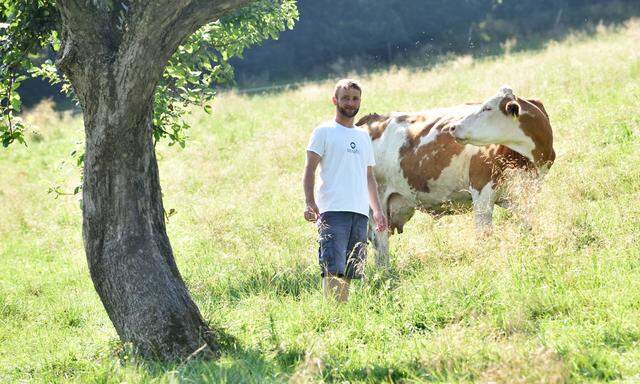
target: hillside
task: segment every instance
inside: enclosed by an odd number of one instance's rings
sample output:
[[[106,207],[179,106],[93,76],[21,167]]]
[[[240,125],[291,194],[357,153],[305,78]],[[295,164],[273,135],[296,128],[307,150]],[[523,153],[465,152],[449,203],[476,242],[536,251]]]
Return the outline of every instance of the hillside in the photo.
[[[640,378],[640,142],[640,22],[632,22],[622,29],[601,29],[593,36],[575,35],[539,50],[477,60],[461,56],[429,70],[395,68],[361,77],[364,91],[360,116],[370,112],[408,111],[486,99],[507,83],[521,96],[541,98],[552,120],[557,157],[532,208],[533,230],[527,231],[505,210],[496,211],[494,236],[477,240],[470,213],[435,220],[421,213],[408,223],[404,234],[391,238],[391,272],[379,272],[370,259],[365,282],[355,284],[351,301],[338,309],[322,300],[314,227],[302,220],[303,198],[301,179],[305,145],[313,126],[334,114],[330,100],[333,82],[313,83],[292,91],[259,95],[223,94],[216,100],[212,116],[196,110],[190,118],[194,125],[186,148],[157,146],[166,211],[175,210],[167,225],[178,266],[205,318],[223,330],[224,354],[218,362],[191,362],[173,367],[138,361],[120,342],[91,284],[83,250],[78,195],[54,197],[46,192],[51,186],[70,193],[79,183],[79,174],[70,155],[84,136],[80,117],[55,113],[46,102],[27,114],[36,132],[30,135],[28,148],[16,146],[0,153],[0,208],[0,382],[256,382],[375,382],[382,381],[543,382],[631,380]]]

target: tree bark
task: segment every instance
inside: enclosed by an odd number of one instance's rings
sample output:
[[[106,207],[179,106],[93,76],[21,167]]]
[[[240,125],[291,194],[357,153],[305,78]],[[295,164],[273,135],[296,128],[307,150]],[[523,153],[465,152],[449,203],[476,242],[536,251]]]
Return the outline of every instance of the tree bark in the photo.
[[[145,357],[172,360],[184,358],[205,346],[209,352],[218,352],[211,332],[191,298],[176,265],[166,231],[158,169],[152,138],[153,94],[169,58],[184,39],[205,23],[219,18],[224,13],[250,2],[245,0],[199,2],[195,1],[164,1],[136,2],[137,8],[129,15],[130,25],[123,31],[116,24],[111,10],[98,8],[88,1],[61,0],[57,3],[63,19],[62,52],[57,65],[69,79],[83,109],[86,140],[83,182],[83,237],[90,273],[96,290],[121,340],[132,344]]]
[[[86,117],[86,145],[83,190],[83,235],[89,267],[94,285],[122,341],[131,343],[145,356],[164,359],[173,359],[187,356],[206,343],[215,351],[215,343],[197,307],[191,299],[174,261],[171,247],[166,232],[158,169],[152,141],[151,108],[150,102],[146,110],[140,111],[133,120],[120,125],[121,119],[112,119],[110,107],[98,107],[96,113]]]

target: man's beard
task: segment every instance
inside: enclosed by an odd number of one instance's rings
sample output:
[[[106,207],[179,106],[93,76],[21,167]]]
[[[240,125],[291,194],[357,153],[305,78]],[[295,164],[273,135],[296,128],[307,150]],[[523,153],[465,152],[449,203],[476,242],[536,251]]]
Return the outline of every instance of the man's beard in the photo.
[[[344,116],[348,118],[352,118],[358,113],[359,109],[360,108],[357,108],[351,111],[344,109],[346,108],[341,107],[337,107],[338,111]]]

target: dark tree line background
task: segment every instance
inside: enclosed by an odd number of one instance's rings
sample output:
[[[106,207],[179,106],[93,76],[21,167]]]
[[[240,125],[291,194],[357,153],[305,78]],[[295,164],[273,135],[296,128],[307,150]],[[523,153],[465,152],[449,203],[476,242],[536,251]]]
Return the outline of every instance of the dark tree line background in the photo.
[[[228,87],[235,86],[243,89],[344,75],[351,71],[361,72],[386,66],[391,63],[427,66],[449,53],[479,56],[502,52],[505,41],[511,41],[512,50],[535,48],[551,38],[559,38],[573,30],[592,32],[600,22],[607,24],[620,22],[640,14],[640,0],[348,0],[298,0],[300,19],[293,30],[282,33],[279,40],[268,40],[262,46],[249,49],[243,59],[232,59],[236,75],[236,85],[222,85]],[[23,102],[30,106],[44,97],[53,96],[55,92],[47,84],[32,82],[24,85]]]
[[[294,30],[283,33],[278,41],[268,41],[261,47],[257,47],[248,52],[243,60],[235,60],[237,85],[247,87],[337,75],[342,71],[358,71],[384,66],[392,62],[427,63],[448,52],[480,55],[498,52],[501,43],[509,39],[517,39],[515,49],[532,47],[550,38],[558,38],[572,30],[593,30],[600,21],[604,23],[618,22],[640,13],[640,1],[635,0],[385,0],[298,0],[300,19]]]

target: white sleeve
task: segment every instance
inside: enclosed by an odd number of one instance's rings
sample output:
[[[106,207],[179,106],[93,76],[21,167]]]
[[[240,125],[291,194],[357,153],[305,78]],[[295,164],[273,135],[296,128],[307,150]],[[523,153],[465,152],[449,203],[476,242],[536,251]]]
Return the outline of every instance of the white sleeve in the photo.
[[[375,166],[375,160],[373,148],[372,141],[369,135],[367,134],[369,149],[368,167],[369,166]]]
[[[318,126],[313,132],[310,139],[307,147],[307,151],[311,151],[321,156],[322,157],[325,152],[325,133],[324,135],[325,130]]]

